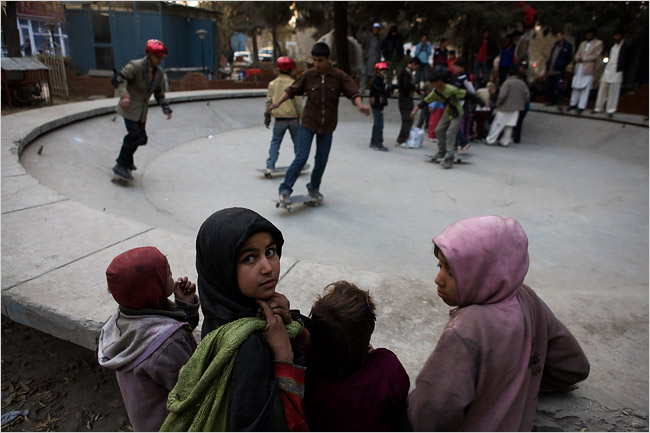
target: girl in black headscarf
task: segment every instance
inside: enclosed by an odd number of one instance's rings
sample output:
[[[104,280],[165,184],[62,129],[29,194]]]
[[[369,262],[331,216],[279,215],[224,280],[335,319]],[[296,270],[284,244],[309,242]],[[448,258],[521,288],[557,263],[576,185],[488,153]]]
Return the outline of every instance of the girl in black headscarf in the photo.
[[[304,327],[291,344],[281,321],[280,326],[285,335],[271,332],[270,311],[279,322],[278,315],[286,325],[299,318],[297,310],[289,311],[289,302],[286,297],[275,292],[280,270],[279,261],[284,240],[280,231],[269,221],[249,209],[229,208],[214,213],[201,225],[196,242],[196,265],[198,273],[198,288],[204,316],[202,338],[218,327],[241,318],[260,316],[261,304],[265,309],[268,324],[266,332],[253,332],[239,347],[232,372],[228,398],[227,429],[231,431],[299,431],[307,428],[302,407],[304,376],[304,356],[301,349],[309,342],[308,333]]]

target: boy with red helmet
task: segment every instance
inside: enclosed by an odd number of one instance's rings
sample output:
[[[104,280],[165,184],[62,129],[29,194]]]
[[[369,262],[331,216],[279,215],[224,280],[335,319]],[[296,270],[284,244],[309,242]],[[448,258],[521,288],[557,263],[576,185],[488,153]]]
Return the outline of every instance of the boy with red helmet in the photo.
[[[148,110],[148,102],[152,93],[169,120],[172,111],[165,99],[163,84],[163,71],[160,65],[167,54],[167,49],[161,41],[154,39],[149,39],[145,46],[145,58],[130,61],[119,73],[115,73],[112,81],[120,98],[115,112],[124,117],[127,134],[124,138],[122,147],[113,168],[114,180],[122,182],[134,179],[130,172],[136,169],[133,159],[133,155],[139,146],[146,144],[148,139],[145,129]]]
[[[275,171],[275,164],[279,156],[279,149],[286,131],[288,129],[295,147],[297,142],[297,138],[300,127],[300,120],[303,108],[302,103],[299,99],[292,99],[281,104],[272,114],[275,119],[272,138],[269,150],[269,156],[266,162],[266,168],[265,175],[269,175]],[[290,57],[282,56],[277,59],[276,66],[279,72],[278,77],[269,83],[268,88],[264,117],[265,128],[269,128],[271,120],[271,114],[268,110],[270,105],[279,100],[285,89],[293,84],[294,78],[291,76],[296,67],[295,62]]]

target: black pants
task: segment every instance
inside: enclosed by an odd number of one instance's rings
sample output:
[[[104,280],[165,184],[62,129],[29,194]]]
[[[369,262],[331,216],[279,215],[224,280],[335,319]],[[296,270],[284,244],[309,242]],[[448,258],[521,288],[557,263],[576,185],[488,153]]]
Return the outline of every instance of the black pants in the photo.
[[[519,112],[517,123],[513,130],[513,141],[516,143],[520,143],[523,123],[524,118],[529,110],[527,109],[524,110],[520,111]]]
[[[117,163],[127,168],[131,167],[134,163],[133,156],[138,147],[147,143],[148,139],[145,129],[145,123],[124,119],[127,131],[127,135],[123,139],[123,144],[116,160]]]
[[[410,130],[413,124],[413,118],[411,118],[411,113],[414,107],[414,103],[412,98],[408,97],[400,97],[398,101],[398,105],[401,117],[401,128],[398,136],[396,141],[399,143],[403,143],[406,142],[409,136]]]
[[[563,73],[559,73],[552,75],[547,75],[546,82],[546,94],[547,102],[554,105],[557,104],[562,104],[563,95],[564,75]]]

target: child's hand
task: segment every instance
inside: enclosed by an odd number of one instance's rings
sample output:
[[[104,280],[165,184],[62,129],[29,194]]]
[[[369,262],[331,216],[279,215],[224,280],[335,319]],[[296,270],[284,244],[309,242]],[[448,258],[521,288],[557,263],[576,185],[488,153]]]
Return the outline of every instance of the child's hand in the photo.
[[[256,300],[263,310],[264,316],[267,322],[267,325],[262,334],[273,353],[275,361],[293,362],[293,353],[290,342],[289,337],[282,319],[280,315],[274,314],[272,309],[266,301]]]
[[[196,285],[190,281],[189,281],[188,277],[181,277],[183,278],[178,278],[175,282],[174,290],[175,298],[180,301],[190,303],[194,300],[194,298],[196,291]]]
[[[286,296],[276,292],[273,296],[266,301],[268,305],[274,314],[279,315],[283,319],[283,323],[286,325],[292,322],[292,319],[290,313],[290,303]],[[264,316],[262,307],[260,307],[258,315],[260,317]]]

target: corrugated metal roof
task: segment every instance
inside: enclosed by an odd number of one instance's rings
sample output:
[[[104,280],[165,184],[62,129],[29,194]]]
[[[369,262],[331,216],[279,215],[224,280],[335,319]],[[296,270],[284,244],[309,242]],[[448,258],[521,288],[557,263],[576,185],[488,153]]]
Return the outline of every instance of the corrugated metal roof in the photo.
[[[3,70],[11,71],[12,70],[22,71],[29,70],[48,70],[51,68],[41,62],[37,59],[33,57],[3,57],[0,62],[1,68]]]

